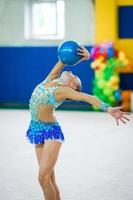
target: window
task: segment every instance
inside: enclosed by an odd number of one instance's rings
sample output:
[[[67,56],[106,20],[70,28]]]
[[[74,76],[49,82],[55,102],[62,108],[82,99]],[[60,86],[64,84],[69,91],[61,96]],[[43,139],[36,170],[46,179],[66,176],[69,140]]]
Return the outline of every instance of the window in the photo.
[[[131,6],[119,6],[118,9],[118,22],[119,20],[118,27],[118,35],[120,39],[133,39],[133,28],[132,24],[133,20],[133,6],[129,5]]]
[[[25,28],[26,28],[25,33],[26,38],[41,39],[63,39],[64,37],[64,9],[65,5],[64,4],[64,0],[40,0],[36,1],[34,0],[30,1],[29,2],[28,6],[26,6],[25,25],[26,25]]]

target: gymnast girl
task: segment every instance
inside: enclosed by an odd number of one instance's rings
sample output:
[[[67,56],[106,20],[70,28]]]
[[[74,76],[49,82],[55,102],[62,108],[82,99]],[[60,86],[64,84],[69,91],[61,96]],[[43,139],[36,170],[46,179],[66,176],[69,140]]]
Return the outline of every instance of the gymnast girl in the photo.
[[[60,192],[55,179],[55,173],[54,169],[59,153],[62,144],[65,140],[61,127],[53,113],[53,112],[64,100],[68,99],[78,101],[83,101],[98,107],[102,110],[108,113],[116,119],[117,125],[119,125],[119,121],[125,124],[127,119],[129,122],[129,118],[126,116],[130,113],[122,112],[120,107],[112,107],[102,101],[94,96],[81,92],[81,80],[70,71],[62,71],[65,65],[59,60],[52,70],[48,75],[45,80],[38,84],[33,91],[29,102],[29,106],[31,114],[31,120],[28,129],[26,133],[26,138],[30,143],[35,145],[35,151],[37,159],[38,165],[39,163],[38,181],[42,189],[45,200],[61,200]],[[77,50],[77,54],[81,55],[82,57],[80,61],[90,60],[90,55],[86,48],[81,46]]]

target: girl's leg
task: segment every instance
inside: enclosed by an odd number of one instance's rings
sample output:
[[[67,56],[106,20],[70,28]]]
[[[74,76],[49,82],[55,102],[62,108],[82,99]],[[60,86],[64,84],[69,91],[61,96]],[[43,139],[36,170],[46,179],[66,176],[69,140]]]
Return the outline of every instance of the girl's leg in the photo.
[[[58,187],[57,186],[55,181],[54,170],[54,166],[56,162],[59,152],[61,145],[61,143],[57,141],[47,141],[44,145],[42,144],[36,145],[35,148],[36,153],[38,162],[40,167],[39,172],[39,178],[38,176],[39,182],[43,190],[46,200],[53,200],[55,199],[55,195],[57,196],[56,200],[60,200]],[[55,192],[56,190],[56,194]]]
[[[39,165],[40,167],[40,161],[41,159],[43,146],[45,144],[36,144],[35,147],[35,151],[37,159]]]
[[[56,192],[56,200],[61,200],[60,196],[60,192],[58,187],[56,183],[55,175],[54,168],[51,173],[51,177],[50,175],[51,181]],[[35,145],[35,149],[37,160],[40,167],[40,160],[41,160],[43,145],[45,144],[39,144]]]

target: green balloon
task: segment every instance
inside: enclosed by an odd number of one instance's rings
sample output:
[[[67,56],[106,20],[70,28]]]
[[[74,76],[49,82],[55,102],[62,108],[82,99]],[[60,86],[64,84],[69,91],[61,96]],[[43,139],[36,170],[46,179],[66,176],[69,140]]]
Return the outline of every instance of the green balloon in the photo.
[[[95,111],[99,111],[100,110],[97,106],[93,106],[93,108]]]
[[[109,101],[114,104],[115,102],[116,104],[116,99],[114,95],[110,95],[112,96],[109,96]]]
[[[98,80],[103,78],[104,77],[104,73],[100,71],[96,72],[95,73],[95,78]]]
[[[97,86],[102,89],[105,87],[106,82],[102,79],[97,82]]]
[[[107,98],[106,97],[103,93],[103,92],[100,93],[96,96],[103,101],[105,101],[106,103]]]
[[[100,91],[98,87],[94,87],[93,90],[93,94],[97,94],[101,92]]]
[[[103,91],[103,92],[105,96],[109,96],[112,95],[113,92],[111,88],[105,88]]]

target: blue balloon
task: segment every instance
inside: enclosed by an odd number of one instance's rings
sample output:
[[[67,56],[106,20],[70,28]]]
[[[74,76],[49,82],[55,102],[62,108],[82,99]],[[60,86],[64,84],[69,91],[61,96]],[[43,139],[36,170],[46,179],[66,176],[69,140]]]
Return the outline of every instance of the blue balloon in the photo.
[[[77,42],[73,41],[66,41],[62,43],[61,43],[59,47],[58,48],[58,57],[61,62],[68,65],[74,65],[78,63],[78,61],[83,57],[79,55],[77,53],[77,48],[80,48],[80,46]]]
[[[114,93],[114,95],[118,101],[121,101],[122,99],[121,95],[120,90],[116,90]]]
[[[114,50],[111,46],[109,49],[108,47],[108,58],[110,58],[114,56]]]

